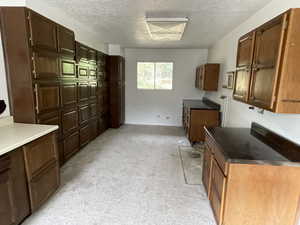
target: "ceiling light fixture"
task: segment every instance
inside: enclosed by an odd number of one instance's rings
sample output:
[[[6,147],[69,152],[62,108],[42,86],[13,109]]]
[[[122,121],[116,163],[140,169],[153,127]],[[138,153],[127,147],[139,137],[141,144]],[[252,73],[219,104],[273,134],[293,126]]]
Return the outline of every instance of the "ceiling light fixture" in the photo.
[[[164,41],[174,41],[181,40],[182,37],[185,30],[186,25],[189,20],[188,18],[146,18],[146,22],[148,31],[151,37],[151,39],[155,40]]]

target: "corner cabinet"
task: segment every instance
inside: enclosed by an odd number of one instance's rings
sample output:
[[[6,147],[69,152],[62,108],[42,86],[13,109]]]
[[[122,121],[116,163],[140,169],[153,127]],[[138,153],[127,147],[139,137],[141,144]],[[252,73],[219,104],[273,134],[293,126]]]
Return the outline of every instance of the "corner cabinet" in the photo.
[[[299,88],[300,82],[300,73],[298,69],[297,63],[300,59],[300,28],[298,25],[300,21],[300,9],[290,9],[290,10],[264,24],[248,34],[240,38],[238,45],[237,68],[233,98],[240,101],[277,113],[300,113],[300,92]]]
[[[218,83],[219,77],[220,65],[218,64],[204,64],[197,67],[196,72],[196,74],[195,87],[205,91],[217,91],[218,89]]]

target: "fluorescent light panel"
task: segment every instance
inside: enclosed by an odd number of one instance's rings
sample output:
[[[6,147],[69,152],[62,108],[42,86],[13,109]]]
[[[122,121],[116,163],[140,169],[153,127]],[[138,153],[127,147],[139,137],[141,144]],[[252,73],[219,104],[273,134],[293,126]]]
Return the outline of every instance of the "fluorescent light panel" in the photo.
[[[150,35],[153,40],[170,41],[182,40],[181,39],[185,30],[186,25],[188,21],[188,18],[146,18],[146,22],[148,31]]]

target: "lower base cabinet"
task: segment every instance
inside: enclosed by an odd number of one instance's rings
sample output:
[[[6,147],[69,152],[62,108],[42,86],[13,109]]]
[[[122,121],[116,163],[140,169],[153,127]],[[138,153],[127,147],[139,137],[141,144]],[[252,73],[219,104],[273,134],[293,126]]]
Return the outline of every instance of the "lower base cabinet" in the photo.
[[[64,139],[64,160],[66,161],[72,157],[75,153],[79,151],[79,139],[80,137],[78,132],[76,132],[72,134]]]
[[[300,167],[292,166],[265,164],[232,163],[226,162],[221,150],[215,140],[210,136],[206,134],[205,143],[206,147],[203,159],[203,170],[202,178],[216,221],[218,225],[295,225],[300,223],[299,211],[300,181],[299,182],[300,172]]]
[[[0,156],[0,225],[16,225],[26,218],[30,213],[30,208],[28,191],[27,186],[25,170],[23,154],[22,148],[20,148],[3,156]]]

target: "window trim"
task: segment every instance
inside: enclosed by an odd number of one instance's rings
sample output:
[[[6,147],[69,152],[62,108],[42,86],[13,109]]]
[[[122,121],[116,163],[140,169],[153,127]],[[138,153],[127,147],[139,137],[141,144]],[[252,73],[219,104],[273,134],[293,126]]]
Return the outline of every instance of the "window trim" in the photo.
[[[174,89],[173,81],[174,79],[174,65],[175,65],[174,61],[160,61],[142,60],[137,60],[136,63],[136,82],[138,82],[138,63],[153,63],[154,65],[154,88],[152,89],[142,88],[138,88],[138,83],[136,83],[136,86],[137,90],[146,91],[173,91]],[[156,63],[172,63],[173,67],[172,68],[172,88],[170,89],[157,89],[155,88],[156,84]]]

